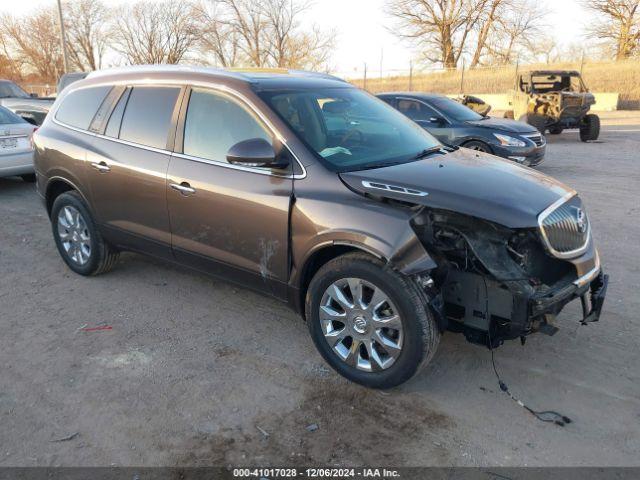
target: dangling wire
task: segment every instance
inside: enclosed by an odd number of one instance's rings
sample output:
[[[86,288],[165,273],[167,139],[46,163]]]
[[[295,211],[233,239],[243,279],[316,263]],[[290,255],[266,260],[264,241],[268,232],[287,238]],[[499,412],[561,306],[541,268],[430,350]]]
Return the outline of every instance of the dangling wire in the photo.
[[[489,304],[488,289],[485,277],[482,275],[485,291],[485,317],[488,323],[488,337],[491,356],[492,366],[498,382],[500,390],[509,396],[513,401],[526,410],[539,420],[545,422],[553,423],[559,426],[564,426],[572,422],[571,418],[554,411],[535,411],[511,393],[506,383],[501,378],[497,369],[495,361],[493,343],[491,337],[491,323],[489,311]]]

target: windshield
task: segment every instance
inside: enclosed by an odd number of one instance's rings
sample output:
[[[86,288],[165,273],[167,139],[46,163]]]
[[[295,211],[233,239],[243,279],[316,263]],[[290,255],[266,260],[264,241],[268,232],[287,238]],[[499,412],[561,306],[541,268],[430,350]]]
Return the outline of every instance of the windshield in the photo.
[[[11,97],[24,98],[30,98],[28,94],[17,85],[12,82],[4,81],[0,81],[0,98],[7,98]]]
[[[456,121],[461,122],[482,120],[484,117],[458,102],[446,97],[437,97],[430,99],[430,103],[438,110],[446,116],[451,118]]]
[[[440,143],[428,133],[384,102],[356,88],[326,88],[328,89],[273,91],[260,92],[260,96],[289,126],[332,170],[340,172],[374,168],[412,161],[417,159],[426,150],[439,147]]]

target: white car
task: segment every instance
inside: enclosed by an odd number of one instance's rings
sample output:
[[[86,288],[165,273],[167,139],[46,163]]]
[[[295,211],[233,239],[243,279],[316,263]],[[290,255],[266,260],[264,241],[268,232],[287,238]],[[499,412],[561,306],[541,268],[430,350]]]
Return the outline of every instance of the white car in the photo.
[[[35,181],[33,158],[33,147],[31,139],[33,133],[37,128],[6,108],[0,106],[0,177],[15,176],[20,176],[24,181],[31,182]]]

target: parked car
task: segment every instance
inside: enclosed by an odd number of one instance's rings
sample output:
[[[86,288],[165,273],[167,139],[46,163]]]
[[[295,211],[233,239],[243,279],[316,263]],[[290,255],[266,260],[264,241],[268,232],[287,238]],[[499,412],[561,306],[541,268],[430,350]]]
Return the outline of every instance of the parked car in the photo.
[[[492,346],[539,331],[553,331],[553,318],[570,301],[581,298],[585,323],[599,319],[607,286],[582,200],[573,189],[536,171],[473,150],[444,148],[434,137],[383,102],[345,82],[322,74],[245,72],[197,68],[155,66],[93,73],[65,89],[35,137],[37,184],[49,214],[56,246],[69,268],[82,275],[97,275],[113,268],[120,250],[131,250],[165,258],[238,283],[286,302],[306,319],[315,345],[329,364],[348,379],[371,387],[386,388],[405,382],[432,358],[444,329],[463,331],[469,340]],[[290,339],[280,331],[284,355]]]
[[[31,182],[35,181],[33,157],[32,135],[35,127],[6,108],[0,106],[0,177],[15,176],[20,176],[24,181]]]
[[[8,80],[0,80],[0,105],[7,108],[30,123],[37,126],[42,124],[49,110],[53,104],[54,99],[50,98],[39,98],[34,94],[29,94],[12,81]]]
[[[459,146],[496,155],[527,166],[539,165],[544,159],[546,144],[544,136],[535,128],[525,123],[507,119],[493,118],[481,115],[460,103],[441,95],[421,93],[384,93],[377,96],[413,120],[443,143],[450,146]]]

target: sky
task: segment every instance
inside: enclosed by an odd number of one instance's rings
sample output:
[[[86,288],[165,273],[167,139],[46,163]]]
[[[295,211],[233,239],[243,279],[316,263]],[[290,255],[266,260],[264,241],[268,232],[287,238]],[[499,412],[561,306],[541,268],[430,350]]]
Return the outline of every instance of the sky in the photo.
[[[331,61],[331,65],[336,73],[346,76],[356,75],[363,71],[364,62],[372,76],[379,75],[381,59],[383,70],[387,73],[394,70],[408,70],[410,61],[414,55],[411,46],[397,39],[389,29],[392,22],[384,13],[384,0],[315,0],[313,8],[308,12],[306,21],[311,21],[328,30],[333,28],[337,33],[336,50]],[[589,15],[580,4],[580,0],[539,0],[550,12],[546,21],[549,25],[549,31],[560,45],[566,45],[580,41]],[[56,4],[56,0],[0,0],[0,13],[10,13],[19,15],[41,7]],[[132,3],[136,0],[103,0],[108,4],[119,4]]]

